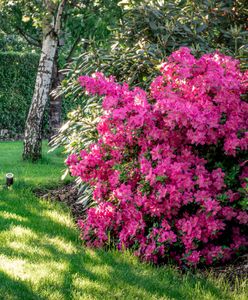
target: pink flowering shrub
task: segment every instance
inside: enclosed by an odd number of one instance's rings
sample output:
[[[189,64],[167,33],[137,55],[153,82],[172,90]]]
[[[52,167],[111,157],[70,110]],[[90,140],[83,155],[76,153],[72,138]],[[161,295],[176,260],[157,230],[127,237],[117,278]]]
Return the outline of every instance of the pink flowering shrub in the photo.
[[[228,260],[231,256],[240,252],[248,245],[246,230],[248,215],[245,211],[247,204],[247,179],[248,167],[244,157],[248,144],[248,104],[239,97],[245,92],[244,82],[247,75],[240,73],[238,61],[219,53],[207,54],[198,59],[192,56],[188,48],[182,48],[172,54],[161,68],[161,76],[155,78],[148,93],[139,88],[130,89],[127,84],[118,85],[112,77],[106,78],[100,73],[96,73],[92,77],[82,76],[78,79],[89,95],[103,96],[102,106],[104,111],[97,128],[99,136],[98,142],[91,145],[87,151],[83,150],[78,156],[74,154],[68,157],[67,163],[73,176],[78,176],[93,188],[93,197],[98,205],[87,210],[87,217],[79,222],[82,233],[82,238],[88,246],[99,247],[109,244],[110,240],[120,249],[129,248],[142,259],[156,263],[162,262],[172,259],[182,265],[194,266]]]

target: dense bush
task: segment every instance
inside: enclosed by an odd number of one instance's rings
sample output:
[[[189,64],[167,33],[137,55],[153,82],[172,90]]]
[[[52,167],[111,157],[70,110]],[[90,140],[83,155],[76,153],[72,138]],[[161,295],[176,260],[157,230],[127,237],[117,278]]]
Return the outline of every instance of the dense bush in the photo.
[[[23,133],[26,119],[34,90],[35,82],[39,59],[39,55],[34,53],[8,52],[0,52],[0,109],[1,113],[0,118],[0,129],[8,129],[12,135]],[[62,104],[62,116],[64,120],[68,112],[75,108],[78,104],[77,102],[73,102],[65,99]],[[45,134],[49,131],[48,108],[46,109],[43,124],[43,130]]]
[[[26,118],[31,101],[34,88],[36,74],[38,65],[39,57],[38,55],[30,53],[4,52],[0,54],[0,108],[1,113],[0,118],[0,128],[10,130],[14,133],[23,133]]]
[[[79,78],[80,83],[86,90],[88,94],[104,96],[102,105],[104,112],[98,125],[98,141],[88,148],[81,151],[80,155],[73,154],[69,156],[67,161],[72,175],[91,185],[96,207],[88,209],[87,217],[79,222],[83,238],[88,245],[98,247],[113,244],[120,248],[130,248],[143,259],[157,263],[172,259],[183,265],[211,264],[226,260],[246,247],[248,242],[245,232],[248,221],[247,206],[247,162],[245,155],[248,146],[247,121],[248,104],[239,97],[245,92],[245,75],[239,71],[238,61],[218,53],[207,54],[198,59],[191,55],[189,48],[182,48],[172,54],[161,68],[162,75],[155,78],[150,87],[149,94],[140,88],[130,89],[127,84],[120,85],[116,83],[113,77],[105,78],[100,72],[91,77],[83,76]]]

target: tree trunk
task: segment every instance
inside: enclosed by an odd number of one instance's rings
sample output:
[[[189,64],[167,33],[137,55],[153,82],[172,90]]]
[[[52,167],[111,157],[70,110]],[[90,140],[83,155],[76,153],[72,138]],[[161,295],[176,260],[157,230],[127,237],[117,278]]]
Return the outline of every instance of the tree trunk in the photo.
[[[44,36],[42,44],[42,51],[38,68],[38,71],[36,79],[35,88],[32,100],[25,126],[23,159],[29,159],[34,161],[41,158],[42,149],[41,136],[41,130],[43,117],[45,108],[49,95],[51,84],[54,60],[58,44],[58,37],[61,25],[61,18],[63,10],[65,4],[65,0],[61,1],[58,8],[56,19],[54,19],[53,2],[48,0],[44,0],[45,7],[47,10],[44,21],[43,30]]]
[[[59,47],[58,48],[55,55],[53,70],[52,82],[52,86],[50,96],[49,119],[49,141],[51,141],[54,136],[58,133],[62,123],[62,105],[63,97],[56,94],[62,81],[65,75],[60,72],[59,73],[58,62],[58,53]],[[81,39],[81,37],[82,29],[74,42],[72,46],[66,59],[66,64],[69,64],[75,51],[77,46]],[[86,50],[89,43],[85,42],[82,49]],[[63,45],[59,41],[59,46]]]
[[[38,71],[36,79],[35,89],[31,105],[25,126],[24,143],[24,149],[23,158],[26,159],[36,160],[41,158],[41,129],[45,106],[46,105],[50,90],[52,74],[53,66],[54,59],[57,46],[57,38],[53,34],[49,34],[44,38],[42,46],[42,52],[39,64]]]
[[[61,82],[61,78],[62,74],[59,73],[58,64],[58,51],[56,51],[53,68],[52,85],[52,92],[50,95],[49,119],[49,142],[58,132],[58,131],[61,126],[62,103],[62,96],[58,96],[56,95],[56,91],[58,88]]]

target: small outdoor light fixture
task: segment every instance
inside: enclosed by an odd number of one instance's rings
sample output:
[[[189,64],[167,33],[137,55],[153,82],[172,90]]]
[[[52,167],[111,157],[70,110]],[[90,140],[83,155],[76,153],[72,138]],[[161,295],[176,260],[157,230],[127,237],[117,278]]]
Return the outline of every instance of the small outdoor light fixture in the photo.
[[[12,185],[13,185],[14,181],[14,174],[12,173],[7,173],[6,176],[6,186],[9,187]]]

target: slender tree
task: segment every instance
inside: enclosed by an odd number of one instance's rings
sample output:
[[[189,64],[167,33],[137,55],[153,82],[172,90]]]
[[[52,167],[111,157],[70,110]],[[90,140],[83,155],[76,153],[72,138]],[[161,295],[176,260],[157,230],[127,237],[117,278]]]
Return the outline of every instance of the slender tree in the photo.
[[[23,158],[25,159],[38,160],[41,156],[41,127],[46,104],[48,100],[52,79],[52,75],[55,57],[58,45],[59,36],[61,28],[61,20],[66,0],[61,0],[57,7],[50,0],[44,0],[44,8],[46,12],[43,19],[43,25],[42,29],[43,33],[42,49],[41,54],[33,97],[26,123],[24,137],[24,145]]]

